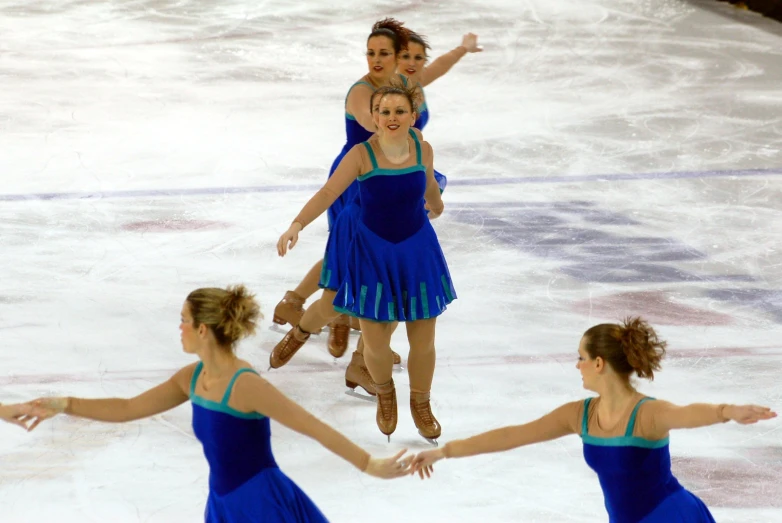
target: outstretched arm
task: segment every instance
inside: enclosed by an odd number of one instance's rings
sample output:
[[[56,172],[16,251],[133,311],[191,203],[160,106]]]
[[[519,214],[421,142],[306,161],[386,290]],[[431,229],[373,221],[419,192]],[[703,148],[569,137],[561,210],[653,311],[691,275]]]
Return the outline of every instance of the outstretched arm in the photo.
[[[448,72],[460,59],[468,53],[481,52],[483,49],[477,46],[477,34],[469,33],[463,37],[462,44],[458,47],[436,59],[428,66],[423,71],[421,84],[424,88]]]
[[[488,453],[507,451],[518,447],[555,439],[576,432],[576,424],[578,408],[581,402],[573,402],[562,406],[535,421],[522,425],[505,427],[482,433],[467,439],[448,442],[444,447],[418,454],[415,458],[413,465],[421,478],[430,476],[433,464],[443,458],[454,458],[465,457]]]
[[[235,384],[232,399],[240,411],[254,411],[280,423],[297,432],[313,439],[363,472],[379,477],[386,478],[398,477],[408,474],[412,457],[400,459],[407,450],[403,450],[393,457],[386,459],[374,459],[363,449],[334,429],[311,414],[295,402],[291,400],[259,375],[245,374],[240,377]]]
[[[358,123],[368,131],[374,133],[377,129],[370,110],[370,103],[373,91],[369,86],[361,84],[352,88],[348,95],[346,103],[346,111],[354,117]]]
[[[196,364],[191,364],[179,371],[167,381],[133,398],[127,399],[120,398],[90,399],[70,397],[48,398],[42,398],[29,403],[33,408],[33,415],[38,418],[30,428],[31,431],[42,421],[61,413],[65,413],[73,416],[106,422],[126,422],[149,417],[174,408],[180,405],[188,400],[188,385]]]
[[[650,417],[656,436],[662,436],[675,429],[694,428],[732,421],[742,424],[751,424],[776,417],[776,413],[767,407],[752,405],[711,404],[699,403],[682,406],[678,406],[669,402],[660,400],[649,401],[646,407],[646,412],[642,411],[638,415]]]
[[[356,179],[362,172],[363,165],[361,149],[365,147],[360,144],[353,147],[343,158],[335,171],[322,188],[308,201],[294,220],[288,230],[282,234],[277,244],[278,254],[283,257],[288,250],[294,247],[298,239],[298,233],[327,210],[336,200]]]
[[[435,218],[442,214],[444,207],[439,187],[434,175],[433,162],[433,150],[431,146],[428,142],[422,142],[423,161],[426,168],[426,175],[427,179],[426,190],[424,198],[426,202],[426,207],[431,213],[430,217]]]

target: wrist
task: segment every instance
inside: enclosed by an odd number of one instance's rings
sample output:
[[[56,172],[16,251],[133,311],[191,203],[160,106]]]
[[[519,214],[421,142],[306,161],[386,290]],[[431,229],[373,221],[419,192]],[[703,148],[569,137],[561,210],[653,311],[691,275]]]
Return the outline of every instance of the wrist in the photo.
[[[294,228],[298,227],[298,231],[299,233],[302,229],[303,231],[304,225],[299,221],[295,220],[291,223],[290,228],[290,229],[294,229]]]
[[[467,54],[468,52],[467,46],[461,45],[454,49],[459,52],[461,56],[463,56]]]
[[[63,408],[61,412],[67,414],[71,414],[72,410],[71,411],[72,401],[73,397],[66,397],[65,399]]]
[[[733,418],[730,415],[731,406],[727,404],[721,404],[718,408],[718,416],[721,422],[724,423],[729,421]]]
[[[444,445],[440,450],[439,448],[442,458],[447,459],[452,458],[453,456],[451,444],[450,442]]]

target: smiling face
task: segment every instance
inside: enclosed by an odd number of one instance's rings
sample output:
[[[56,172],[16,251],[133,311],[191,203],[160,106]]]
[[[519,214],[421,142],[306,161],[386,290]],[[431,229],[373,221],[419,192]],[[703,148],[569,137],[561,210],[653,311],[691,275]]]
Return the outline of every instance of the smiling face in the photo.
[[[411,84],[414,85],[420,82],[420,77],[425,65],[427,59],[425,47],[418,43],[410,41],[407,48],[400,53],[399,63],[397,67],[399,72],[407,76]]]
[[[380,97],[377,112],[373,115],[378,131],[378,135],[392,137],[402,135],[406,136],[415,119],[415,113],[413,113],[409,99],[405,96],[400,94],[391,94]]]
[[[397,58],[392,40],[386,36],[375,36],[368,39],[366,53],[368,69],[370,77],[376,85],[387,85],[392,77],[395,73],[397,64]]]

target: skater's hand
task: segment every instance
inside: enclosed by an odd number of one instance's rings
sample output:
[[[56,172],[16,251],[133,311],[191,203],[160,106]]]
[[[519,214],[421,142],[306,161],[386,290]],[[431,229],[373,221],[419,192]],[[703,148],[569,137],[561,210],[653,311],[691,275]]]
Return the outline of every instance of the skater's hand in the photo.
[[[384,479],[390,479],[405,476],[411,473],[411,465],[413,458],[413,454],[402,458],[408,449],[403,449],[394,456],[389,458],[370,458],[368,465],[364,472],[372,476]]]
[[[8,405],[0,405],[0,420],[19,426],[28,431],[30,430],[29,425],[34,421],[34,417],[32,415],[32,407],[28,404],[12,404]]]
[[[52,397],[48,398],[40,398],[28,403],[31,409],[31,417],[36,419],[28,429],[29,432],[36,428],[41,422],[64,412],[68,406],[69,400],[65,397]]]
[[[438,218],[442,214],[444,210],[444,205],[440,205],[434,207],[429,204],[429,202],[425,202],[425,208],[429,213],[429,218],[430,220]]]
[[[435,449],[422,452],[415,456],[413,460],[411,474],[418,473],[420,478],[423,479],[425,475],[427,479],[430,478],[433,471],[433,464],[441,459],[445,458],[444,449],[442,448]]]
[[[743,405],[739,406],[735,405],[727,405],[723,411],[723,415],[729,419],[741,424],[753,424],[761,420],[772,419],[778,415],[768,407],[764,407],[755,405]]]
[[[483,48],[478,46],[477,41],[478,36],[472,33],[469,33],[463,36],[463,40],[461,46],[465,49],[467,53],[471,53],[482,52]]]
[[[286,254],[288,249],[292,249],[296,244],[298,240],[298,234],[302,229],[301,223],[293,222],[287,231],[282,234],[279,239],[277,245],[278,255],[282,257]]]

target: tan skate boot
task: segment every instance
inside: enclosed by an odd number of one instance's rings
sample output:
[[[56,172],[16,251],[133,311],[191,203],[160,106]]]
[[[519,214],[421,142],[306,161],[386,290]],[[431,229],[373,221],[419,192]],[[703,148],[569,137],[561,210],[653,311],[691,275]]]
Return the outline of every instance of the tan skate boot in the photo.
[[[310,338],[310,333],[303,331],[298,325],[289,331],[281,341],[274,347],[269,360],[270,368],[279,368],[288,363],[295,354],[305,343]]]
[[[273,319],[274,323],[281,325],[290,324],[292,327],[298,325],[304,313],[304,307],[305,299],[293,291],[287,291],[284,297],[276,306],[274,310]]]
[[[364,361],[363,355],[357,352],[353,352],[351,361],[346,370],[345,377],[345,382],[347,387],[355,390],[356,387],[360,387],[366,391],[371,396],[376,396],[375,387]]]
[[[328,348],[329,352],[333,357],[338,358],[342,357],[347,349],[350,329],[350,321],[348,315],[341,315],[329,324]]]
[[[398,365],[401,364],[401,357],[399,354],[392,350],[393,360],[394,365]],[[357,344],[357,350],[361,350],[363,352],[364,343],[363,342],[363,335],[360,335]]]
[[[410,391],[410,408],[415,426],[419,429],[419,434],[432,443],[436,444],[436,440],[441,434],[441,427],[439,423],[432,413],[430,403],[430,392],[423,393]]]
[[[379,429],[383,434],[387,435],[390,442],[390,435],[395,431],[398,419],[396,391],[393,379],[384,384],[375,384],[375,390],[377,394],[377,407],[376,422]]]

